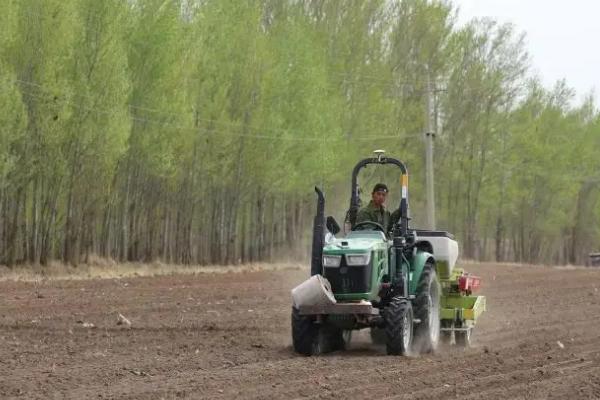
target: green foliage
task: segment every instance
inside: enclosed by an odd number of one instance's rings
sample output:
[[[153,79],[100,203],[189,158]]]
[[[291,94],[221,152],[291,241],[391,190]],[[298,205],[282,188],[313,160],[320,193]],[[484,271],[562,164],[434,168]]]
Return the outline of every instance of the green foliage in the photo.
[[[411,172],[411,202],[415,226],[424,220],[424,142],[428,91],[434,90],[437,131],[435,158],[438,226],[456,233],[467,257],[536,262],[583,262],[586,251],[597,249],[599,236],[598,161],[600,117],[591,98],[576,106],[566,82],[545,89],[531,72],[523,36],[513,27],[487,19],[456,26],[456,7],[449,1],[408,0],[316,1],[155,0],[135,1],[107,0],[5,0],[0,18],[0,263],[45,262],[55,257],[77,264],[93,254],[127,260],[162,260],[185,263],[236,263],[268,258],[303,246],[313,210],[313,185],[324,185],[329,209],[342,216],[347,200],[350,168],[377,147],[406,161]],[[365,194],[375,181],[386,180],[393,189],[398,177],[379,168],[361,179]]]

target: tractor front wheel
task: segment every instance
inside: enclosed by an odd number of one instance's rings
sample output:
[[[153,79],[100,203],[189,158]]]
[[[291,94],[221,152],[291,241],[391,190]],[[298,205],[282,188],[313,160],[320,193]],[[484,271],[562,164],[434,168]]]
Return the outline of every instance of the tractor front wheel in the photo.
[[[387,338],[386,346],[388,355],[407,355],[411,348],[413,336],[413,316],[412,305],[407,299],[399,298],[394,298],[385,310],[385,319],[386,325],[385,330]]]
[[[376,345],[382,345],[386,344],[387,340],[387,338],[385,330],[381,328],[377,327],[371,327],[370,330],[370,335],[372,343]]]
[[[351,335],[351,331],[344,335],[344,331],[332,325],[316,323],[311,316],[301,315],[298,309],[292,307],[292,336],[294,349],[297,353],[308,356],[321,354],[339,350],[344,350],[349,343]]]
[[[292,337],[294,350],[298,353],[309,356],[320,352],[319,339],[319,327],[310,316],[302,315],[299,312],[298,308],[292,307]]]

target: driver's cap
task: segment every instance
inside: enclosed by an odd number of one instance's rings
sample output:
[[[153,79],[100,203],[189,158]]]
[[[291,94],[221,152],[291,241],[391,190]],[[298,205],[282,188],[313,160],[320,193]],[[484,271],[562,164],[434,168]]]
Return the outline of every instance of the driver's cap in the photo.
[[[383,183],[378,183],[374,186],[372,194],[373,193],[378,192],[388,193],[388,189],[387,186]]]

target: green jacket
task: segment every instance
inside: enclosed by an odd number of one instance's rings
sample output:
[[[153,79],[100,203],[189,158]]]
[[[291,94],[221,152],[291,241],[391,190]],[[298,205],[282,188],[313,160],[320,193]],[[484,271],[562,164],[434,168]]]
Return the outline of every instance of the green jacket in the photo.
[[[360,209],[357,215],[356,221],[355,225],[361,222],[370,221],[375,222],[379,224],[386,229],[386,233],[392,231],[395,221],[399,216],[399,211],[397,210],[390,215],[390,213],[384,206],[380,207],[376,207],[371,199],[368,205]]]
[[[367,206],[360,209],[357,215],[356,224],[367,221],[375,222],[381,225],[384,229],[388,229],[390,218],[391,218],[390,213],[384,206],[379,207],[375,206],[372,199]]]

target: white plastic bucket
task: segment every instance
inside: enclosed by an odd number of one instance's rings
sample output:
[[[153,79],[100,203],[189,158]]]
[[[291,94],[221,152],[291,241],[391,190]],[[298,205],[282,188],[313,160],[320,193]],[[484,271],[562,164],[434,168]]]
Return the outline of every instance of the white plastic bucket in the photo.
[[[453,270],[459,254],[458,244],[456,241],[446,237],[442,237],[419,235],[418,240],[426,240],[430,242],[433,248],[433,253],[438,265],[438,273],[441,273],[442,277],[446,278],[451,276]]]
[[[326,305],[335,304],[336,302],[335,298],[332,292],[330,282],[321,275],[313,275],[313,276],[299,285],[292,289],[291,293],[294,307]]]

